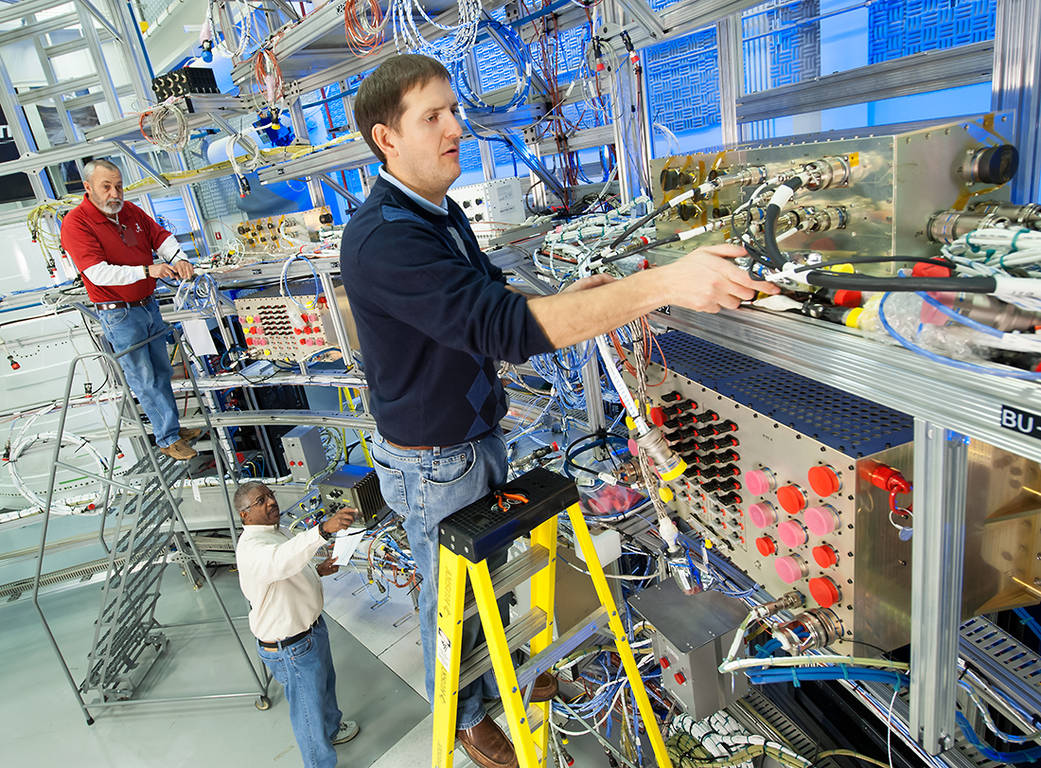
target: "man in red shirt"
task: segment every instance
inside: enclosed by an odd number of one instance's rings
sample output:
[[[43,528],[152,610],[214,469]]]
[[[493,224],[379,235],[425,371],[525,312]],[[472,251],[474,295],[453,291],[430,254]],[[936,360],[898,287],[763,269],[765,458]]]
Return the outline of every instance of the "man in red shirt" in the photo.
[[[83,177],[86,194],[82,202],[63,219],[61,230],[62,245],[81,273],[89,297],[95,306],[105,335],[117,354],[167,329],[153,295],[157,278],[190,279],[194,274],[193,267],[177,244],[176,238],[135,205],[124,201],[121,172],[117,166],[107,160],[94,160],[85,165]],[[164,336],[159,336],[148,343],[118,358],[128,383],[152,424],[155,438],[161,452],[177,460],[188,460],[197,454],[188,442],[200,434],[201,430],[181,429],[171,384],[172,372]],[[155,263],[153,252],[162,260]]]

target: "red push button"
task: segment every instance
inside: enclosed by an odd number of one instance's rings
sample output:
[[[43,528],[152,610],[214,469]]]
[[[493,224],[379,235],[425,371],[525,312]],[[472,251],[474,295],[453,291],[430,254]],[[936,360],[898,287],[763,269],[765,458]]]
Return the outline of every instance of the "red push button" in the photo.
[[[779,488],[777,492],[777,497],[780,504],[783,509],[792,515],[798,514],[806,505],[806,499],[802,490],[797,485],[791,484]]]
[[[659,661],[662,669],[667,669],[670,665],[668,658],[663,656]]]
[[[839,491],[841,487],[841,482],[836,472],[830,466],[815,466],[808,471],[808,482],[813,491],[822,497],[827,497]]]
[[[831,546],[825,544],[817,546],[812,549],[812,555],[816,563],[822,568],[828,568],[834,566],[837,562],[837,555],[835,551]]]
[[[809,580],[809,591],[816,602],[823,608],[828,608],[838,602],[839,598],[839,590],[831,580],[827,577],[817,577]]]
[[[686,679],[682,672],[678,672],[674,674],[674,678],[677,684],[683,685],[686,681]]]
[[[764,536],[756,539],[756,546],[760,554],[764,557],[768,557],[776,552],[776,546],[773,540],[769,537]]]

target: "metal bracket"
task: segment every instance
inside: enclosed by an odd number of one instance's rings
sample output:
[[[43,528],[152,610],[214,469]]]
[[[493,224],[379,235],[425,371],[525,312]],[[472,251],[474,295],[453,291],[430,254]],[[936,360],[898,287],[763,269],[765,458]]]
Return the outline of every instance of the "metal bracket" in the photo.
[[[88,0],[74,0],[87,11],[107,30],[113,35],[117,42],[125,45],[125,40],[119,33],[114,25]]]
[[[112,140],[112,144],[116,146],[151,178],[165,188],[169,188],[170,184],[160,173],[152,168],[150,164],[141,157],[124,142],[120,140]]]
[[[327,174],[321,174],[311,177],[327,185],[343,198],[356,207],[361,205],[362,201],[344,187],[335,181]]]
[[[619,4],[629,13],[640,26],[644,28],[650,37],[655,40],[661,40],[664,36],[666,30],[658,14],[649,7],[645,0],[618,0]]]

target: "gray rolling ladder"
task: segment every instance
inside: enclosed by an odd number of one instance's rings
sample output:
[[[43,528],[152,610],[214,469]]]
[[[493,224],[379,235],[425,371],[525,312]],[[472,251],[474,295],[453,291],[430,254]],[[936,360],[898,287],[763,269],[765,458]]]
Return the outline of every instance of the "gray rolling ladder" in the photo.
[[[150,440],[115,353],[94,352],[75,356],[70,364],[65,391],[65,405],[60,413],[33,586],[32,600],[89,726],[94,721],[90,709],[141,703],[164,703],[207,699],[254,698],[258,709],[268,709],[268,675],[258,673],[211,578],[180,511],[181,498],[190,463],[176,461],[160,453]],[[99,540],[108,555],[108,565],[84,678],[77,684],[38,599],[49,525],[55,502],[56,474],[63,468],[96,480],[102,488],[96,503],[100,511]],[[257,687],[253,690],[224,693],[204,693],[168,698],[135,698],[143,678],[169,645],[168,633],[155,617],[162,577],[172,556],[186,564],[192,563],[204,579]],[[61,452],[74,380],[79,369],[89,360],[101,362],[115,386],[117,416],[111,451],[101,475],[63,461]],[[201,407],[208,433],[213,441],[217,478],[229,479],[216,434],[205,407]],[[126,472],[115,473],[121,437],[133,442],[137,460]],[[232,544],[237,539],[226,481],[223,485]],[[190,365],[186,367],[196,401],[205,406]],[[129,352],[167,334],[166,330],[134,346]],[[171,330],[183,351],[186,343],[176,329]],[[115,530],[107,538],[106,527]]]

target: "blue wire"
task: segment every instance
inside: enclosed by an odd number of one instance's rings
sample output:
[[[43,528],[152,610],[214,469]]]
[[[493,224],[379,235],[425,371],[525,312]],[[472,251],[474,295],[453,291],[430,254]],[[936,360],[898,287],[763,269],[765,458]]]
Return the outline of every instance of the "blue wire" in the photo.
[[[1041,641],[1041,624],[1024,608],[1017,608],[1013,610],[1015,614],[1026,627]]]
[[[887,292],[880,301],[878,313],[880,322],[889,335],[902,346],[938,363],[960,369],[1008,378],[1036,381],[1041,381],[1041,372],[1006,370],[993,367],[966,362],[943,356],[921,347],[898,333],[889,323],[885,315],[884,308],[887,300],[892,294]]]
[[[923,301],[939,311],[943,314],[959,323],[989,335],[995,336],[1001,338],[1004,334],[1002,331],[972,319],[969,317],[954,310],[927,293],[923,292],[916,292],[916,295],[920,297]]]
[[[283,262],[283,266],[295,260],[299,259],[305,261],[311,270],[314,282],[314,290],[315,296],[314,303],[314,307],[310,308],[305,306],[299,302],[289,289],[288,278],[288,268],[285,268],[281,278],[281,284],[284,292],[300,309],[308,311],[312,309],[317,309],[319,296],[321,292],[319,276],[313,262],[307,257],[302,254],[294,254],[288,258],[286,262]]]
[[[993,749],[982,742],[963,713],[955,712],[956,722],[968,741],[985,757],[998,762],[1007,763],[1018,763],[1031,762],[1041,759],[1041,746],[1015,751],[1000,751]]]

